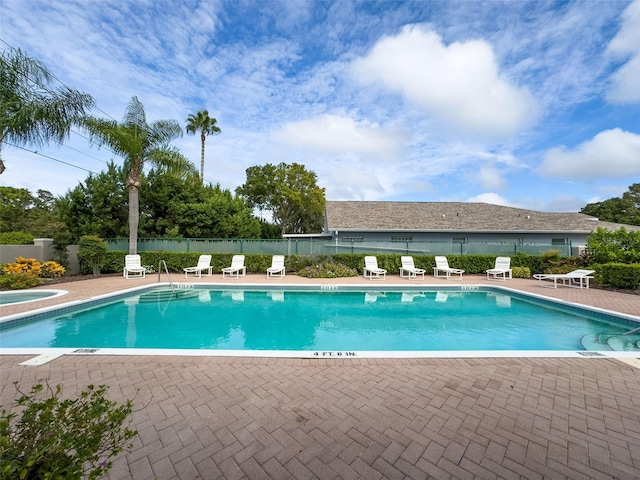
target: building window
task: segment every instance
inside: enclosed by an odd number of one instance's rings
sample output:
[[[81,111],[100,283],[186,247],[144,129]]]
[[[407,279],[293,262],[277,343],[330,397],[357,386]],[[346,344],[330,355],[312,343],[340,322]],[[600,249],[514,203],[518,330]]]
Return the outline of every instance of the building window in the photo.
[[[363,242],[363,237],[351,237],[346,236],[342,237],[342,242]]]
[[[392,236],[391,239],[392,242],[408,242],[413,241],[413,237],[411,236]]]
[[[464,237],[452,237],[452,243],[464,243],[466,242],[466,238]]]
[[[561,245],[563,246],[567,244],[568,243],[566,238],[552,238],[551,242],[553,246],[554,245]]]

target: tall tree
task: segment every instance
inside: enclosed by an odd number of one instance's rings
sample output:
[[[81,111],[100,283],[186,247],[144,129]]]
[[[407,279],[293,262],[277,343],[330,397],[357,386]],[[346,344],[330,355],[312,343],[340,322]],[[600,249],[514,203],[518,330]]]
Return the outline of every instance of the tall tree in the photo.
[[[220,186],[202,185],[196,170],[191,163],[193,181],[185,181],[179,176],[170,174],[163,167],[154,167],[141,177],[140,196],[140,216],[139,235],[147,237],[181,237],[256,238],[260,236],[260,222],[252,215],[252,211],[242,198],[232,196],[229,190],[222,190]],[[127,235],[127,190],[125,185],[128,172],[111,162],[106,171],[88,177],[56,202],[57,210],[71,233],[71,239],[75,241],[86,235],[94,235],[104,238],[122,237]]]
[[[23,232],[28,232],[27,227],[24,220],[28,213],[34,206],[35,200],[31,194],[27,189],[10,187],[0,187],[0,232],[18,231]]]
[[[128,105],[123,123],[90,117],[84,119],[84,124],[91,137],[107,145],[116,153],[124,157],[126,166],[129,172],[126,183],[129,193],[128,197],[129,205],[129,253],[134,255],[137,251],[137,242],[140,210],[139,203],[139,192],[143,167],[145,161],[169,166],[176,161],[176,152],[169,147],[169,142],[182,135],[182,130],[178,122],[171,120],[161,120],[148,124],[143,105],[134,95]]]
[[[71,234],[71,241],[78,241],[82,236],[93,235],[105,238],[123,237],[127,235],[127,192],[125,187],[127,172],[121,167],[110,161],[106,170],[96,175],[91,175],[56,201],[56,208]]]
[[[36,59],[29,57],[19,49],[9,48],[0,52],[0,174],[6,169],[1,154],[2,146],[7,140],[18,146],[30,144],[40,146],[51,141],[62,143],[69,133],[72,125],[78,121],[94,104],[94,100],[91,96],[63,86],[56,87],[53,83],[54,78],[43,63]]]
[[[631,184],[627,192],[623,193],[622,197],[616,197],[596,203],[588,204],[581,209],[581,213],[597,217],[601,220],[626,224],[631,225],[640,225],[640,183]]]
[[[0,187],[0,232],[24,232],[32,235],[36,238],[55,238],[66,231],[55,207],[55,198],[51,192],[44,190],[38,190],[35,196],[26,189],[20,189],[12,187]]]
[[[308,171],[303,165],[295,163],[291,164],[281,163],[276,166],[269,164],[251,167],[246,170],[247,182],[236,189],[237,194],[245,198],[251,207],[268,210],[272,213],[273,222],[280,227],[281,234],[290,233],[311,233],[320,232],[322,227],[325,202],[324,189],[317,186],[317,175],[312,171]]]
[[[207,135],[215,135],[221,132],[220,128],[216,125],[217,121],[215,118],[211,118],[207,110],[198,110],[196,114],[191,114],[187,119],[187,124],[186,129],[187,133],[193,134],[200,133],[201,145],[201,159],[200,176],[201,182],[204,182],[205,143]]]

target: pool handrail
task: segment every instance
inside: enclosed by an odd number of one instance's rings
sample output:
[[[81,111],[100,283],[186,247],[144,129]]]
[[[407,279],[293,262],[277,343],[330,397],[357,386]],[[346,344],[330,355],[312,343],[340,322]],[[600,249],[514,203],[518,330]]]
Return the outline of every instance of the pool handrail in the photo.
[[[168,270],[167,264],[165,260],[161,259],[160,261],[159,259],[158,270],[158,284],[161,280],[161,276],[162,272],[161,266],[163,266],[169,282],[169,284],[173,294],[175,294],[175,288],[171,279],[170,274]]]

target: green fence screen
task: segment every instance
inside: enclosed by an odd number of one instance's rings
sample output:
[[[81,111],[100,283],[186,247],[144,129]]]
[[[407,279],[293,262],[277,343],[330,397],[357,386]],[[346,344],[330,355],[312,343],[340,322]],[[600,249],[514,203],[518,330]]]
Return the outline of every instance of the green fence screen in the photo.
[[[469,254],[510,255],[520,252],[535,255],[551,250],[559,250],[561,256],[572,256],[571,242],[560,244],[556,243],[496,242],[442,242],[418,241],[396,242],[373,241],[359,242],[337,242],[325,239],[276,239],[272,240],[256,239],[188,239],[142,238],[138,240],[138,251],[160,251],[205,253],[254,254],[317,255],[343,253],[390,253],[414,255],[465,255]],[[106,239],[109,250],[128,251],[128,238]]]

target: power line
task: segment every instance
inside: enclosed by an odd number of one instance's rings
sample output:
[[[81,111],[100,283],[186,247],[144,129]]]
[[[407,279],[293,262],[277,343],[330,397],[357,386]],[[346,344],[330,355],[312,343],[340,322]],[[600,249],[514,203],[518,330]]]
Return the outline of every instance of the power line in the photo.
[[[18,73],[21,73],[28,81],[37,86],[43,90],[51,94],[56,94],[45,85],[42,85],[29,77],[28,73],[27,73],[18,69]],[[66,84],[59,79],[55,74],[51,72],[47,69],[47,72],[51,79],[57,82],[67,90],[73,90]],[[112,120],[118,121],[106,112],[101,109],[96,105],[92,108],[94,108]],[[11,49],[15,51],[19,50],[18,48],[14,47],[4,40],[0,38],[0,42],[4,43],[7,46]],[[25,50],[25,55],[28,56],[26,52]]]
[[[4,142],[8,145],[22,150],[54,161],[63,164],[85,171],[93,175],[97,175],[97,173],[83,167],[78,166],[73,164],[56,158],[39,152],[34,150],[30,150],[24,147],[7,142]]]
[[[95,174],[96,173],[78,166],[32,150],[5,142],[10,145],[28,152],[33,153],[52,160]],[[28,72],[18,69],[18,73],[24,76],[28,82],[34,86],[51,94],[56,94],[47,85],[43,85],[30,77]],[[103,144],[98,143],[70,128],[70,132],[82,138],[86,139],[89,143],[105,149],[115,156],[122,157]],[[63,142],[61,146],[68,148],[88,157],[108,165],[108,162],[100,159],[70,146]],[[47,71],[51,79],[56,81],[65,88],[69,90],[73,90],[63,82],[54,74]],[[94,105],[94,108],[112,120],[118,122],[111,115]],[[0,42],[4,44],[11,49],[15,51],[19,49],[0,38]],[[26,52],[25,50],[25,56],[28,56]]]
[[[112,154],[117,156],[121,156],[120,155],[113,151],[107,146],[103,145],[105,144],[98,143],[87,137],[72,129],[71,128],[70,132],[88,141],[90,144],[95,145],[102,149],[106,150]],[[89,156],[91,155],[89,155],[85,153],[85,155]]]
[[[28,72],[18,68],[17,73],[23,76],[33,87],[41,89],[50,94],[55,95],[55,92],[45,84],[38,82],[29,76]],[[106,164],[109,163],[70,146],[63,142],[61,146],[68,148],[88,157]],[[108,148],[95,142],[87,137],[79,133],[72,129],[69,131],[89,141],[89,143],[103,147],[113,155],[118,155]],[[51,79],[54,80],[68,90],[72,90],[54,74],[47,70],[48,73]],[[1,38],[0,41],[14,51],[18,50]],[[110,115],[94,105],[94,108],[113,119]],[[48,157],[60,162],[65,163],[52,157]],[[32,151],[33,154],[38,152]],[[78,168],[83,168],[70,165]],[[28,151],[30,150],[24,149],[22,149]],[[41,155],[47,157],[45,155],[39,154]]]
[[[90,155],[82,151],[72,147],[66,144],[63,144],[62,146],[69,149],[86,156],[107,165],[109,164],[109,162]]]

